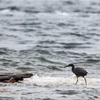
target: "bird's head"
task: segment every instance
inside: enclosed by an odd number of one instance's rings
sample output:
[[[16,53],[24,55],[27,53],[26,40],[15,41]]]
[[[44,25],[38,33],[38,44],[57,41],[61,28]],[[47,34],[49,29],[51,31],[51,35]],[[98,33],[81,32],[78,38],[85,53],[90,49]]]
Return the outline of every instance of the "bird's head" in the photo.
[[[70,64],[68,65],[67,65],[63,68],[70,67],[74,67],[74,64]]]

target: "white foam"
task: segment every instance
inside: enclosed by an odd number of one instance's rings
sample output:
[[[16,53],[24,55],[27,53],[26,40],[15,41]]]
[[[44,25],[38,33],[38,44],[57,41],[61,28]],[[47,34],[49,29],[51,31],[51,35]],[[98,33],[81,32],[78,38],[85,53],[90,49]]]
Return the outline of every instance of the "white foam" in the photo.
[[[31,77],[32,78],[24,79],[25,84],[26,83],[27,83],[39,85],[60,85],[67,84],[68,85],[69,84],[68,80],[69,82],[70,77],[69,78],[67,77],[68,78],[62,77],[57,77],[45,76],[41,76],[35,75]],[[75,81],[73,80],[70,81],[72,83]]]
[[[3,14],[7,14],[11,13],[12,14],[9,9],[4,9],[6,10],[1,10],[0,13]]]
[[[55,13],[58,15],[67,16],[71,15],[70,14],[66,12],[56,11]]]
[[[20,11],[12,11],[9,9],[3,9],[5,10],[1,10],[0,13],[0,14],[5,15],[12,15],[21,16],[25,15],[25,13]]]
[[[44,86],[47,85],[51,86],[49,85],[53,86],[57,86],[61,85],[59,86],[64,85],[75,85],[76,79],[76,77],[75,76],[65,77],[57,77],[47,76],[43,76],[33,75],[35,76],[30,77],[32,78],[24,79],[24,83],[31,84],[40,85]],[[90,86],[100,87],[100,79],[91,78],[87,78],[87,86],[92,87]],[[78,85],[82,85],[85,84],[84,78],[81,78],[80,76],[78,83]]]

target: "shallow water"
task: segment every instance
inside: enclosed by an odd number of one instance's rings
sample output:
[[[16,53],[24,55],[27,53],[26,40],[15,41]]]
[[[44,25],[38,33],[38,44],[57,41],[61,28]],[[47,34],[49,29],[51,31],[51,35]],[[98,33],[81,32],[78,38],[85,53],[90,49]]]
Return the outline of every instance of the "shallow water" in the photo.
[[[0,99],[3,100],[60,100],[64,99],[73,100],[71,99],[78,100],[80,99],[85,100],[83,99],[90,100],[88,99],[96,100],[94,99],[99,100],[100,98],[100,79],[92,78],[87,78],[87,85],[85,85],[84,80],[81,78],[79,78],[79,81],[77,85],[75,85],[76,77],[74,76],[67,77],[63,76],[50,76],[50,73],[49,76],[41,76],[35,75],[32,77],[28,79],[25,79],[22,83],[18,83],[10,84],[11,83],[0,84]],[[1,99],[2,98],[4,99]]]
[[[0,99],[3,100],[66,100],[64,99],[70,100],[74,99],[75,100],[85,99],[86,100],[99,100],[100,98],[99,94],[100,84],[100,66],[99,68],[100,62],[100,22],[99,24],[100,18],[100,0],[15,0],[0,0],[0,73],[20,73],[29,72],[35,75],[31,78],[26,80],[22,83],[8,84],[0,84]],[[73,62],[76,66],[85,68],[88,72],[87,79],[89,85],[84,85],[84,80],[80,78],[78,85],[74,85],[76,79],[73,75],[70,68],[63,69],[65,65]]]

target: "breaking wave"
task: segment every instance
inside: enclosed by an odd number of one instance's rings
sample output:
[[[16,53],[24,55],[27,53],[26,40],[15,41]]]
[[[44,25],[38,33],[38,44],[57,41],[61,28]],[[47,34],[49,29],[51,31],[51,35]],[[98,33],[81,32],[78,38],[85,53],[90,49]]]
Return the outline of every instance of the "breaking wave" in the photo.
[[[76,79],[76,77],[75,76],[65,77],[59,77],[47,76],[43,76],[33,75],[35,76],[30,77],[32,78],[24,79],[24,83],[37,85],[46,86],[62,86],[65,85],[63,86],[68,85],[75,85]],[[99,87],[100,87],[100,79],[92,78],[86,78],[87,80],[87,85],[85,85],[84,79],[81,77],[79,77],[79,80],[77,85],[83,85],[87,87],[96,87],[94,88]]]

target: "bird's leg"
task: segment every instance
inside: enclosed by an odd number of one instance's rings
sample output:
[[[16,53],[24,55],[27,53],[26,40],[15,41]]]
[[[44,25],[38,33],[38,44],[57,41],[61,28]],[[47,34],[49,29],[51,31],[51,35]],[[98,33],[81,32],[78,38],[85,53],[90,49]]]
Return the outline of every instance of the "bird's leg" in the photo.
[[[83,77],[85,81],[86,86],[87,85],[87,81],[85,77]]]
[[[76,85],[78,81],[78,77],[77,76],[77,80],[75,84]]]

